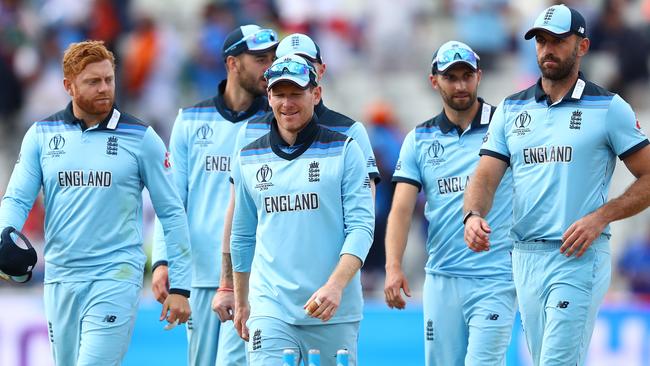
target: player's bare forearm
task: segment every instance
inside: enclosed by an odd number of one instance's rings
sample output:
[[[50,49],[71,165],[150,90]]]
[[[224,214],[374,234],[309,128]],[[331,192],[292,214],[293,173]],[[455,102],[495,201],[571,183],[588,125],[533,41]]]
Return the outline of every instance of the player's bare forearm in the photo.
[[[229,252],[222,252],[222,267],[220,281],[220,288],[233,288],[233,275],[231,255]]]
[[[374,179],[370,179],[370,187],[373,200],[373,204],[375,202],[376,194],[376,184]]]
[[[474,211],[479,212],[484,218],[491,209],[495,193],[502,178],[507,168],[507,164],[503,161],[490,156],[482,156],[474,174],[470,179],[469,185],[466,189],[464,196],[464,207],[463,212]]]
[[[397,183],[395,189],[393,200],[387,223],[385,244],[386,246],[386,270],[393,268],[401,269],[401,265],[404,253],[407,243],[408,232],[412,221],[412,216],[417,200],[418,188],[408,183]]]
[[[222,241],[222,268],[220,282],[220,287],[224,287],[233,288],[233,281],[232,264],[230,252],[230,240],[234,210],[234,197],[235,199],[234,185],[230,184],[230,198],[228,207],[226,212],[224,224],[224,231]]]
[[[353,255],[349,254],[343,254],[340,258],[338,263],[334,271],[330,276],[327,282],[327,284],[341,289],[345,288],[354,276],[359,269],[361,268],[362,262],[359,258]]]
[[[250,307],[248,301],[249,284],[250,272],[234,272],[234,285],[235,303],[234,326],[241,338],[248,342],[249,337],[248,330],[246,323],[250,313]]]

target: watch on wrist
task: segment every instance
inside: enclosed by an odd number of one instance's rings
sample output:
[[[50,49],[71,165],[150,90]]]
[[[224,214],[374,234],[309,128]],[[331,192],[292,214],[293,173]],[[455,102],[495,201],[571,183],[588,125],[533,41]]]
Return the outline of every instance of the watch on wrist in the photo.
[[[467,220],[472,216],[475,216],[482,217],[480,213],[477,211],[470,210],[464,214],[463,221],[463,225],[465,225]]]

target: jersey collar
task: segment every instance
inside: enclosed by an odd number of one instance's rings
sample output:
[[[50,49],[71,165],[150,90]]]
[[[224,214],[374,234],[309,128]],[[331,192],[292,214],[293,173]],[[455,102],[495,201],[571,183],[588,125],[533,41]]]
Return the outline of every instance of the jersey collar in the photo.
[[[322,98],[321,98],[320,102],[315,106],[314,110],[315,114],[319,117],[321,117],[330,110],[324,105]]]
[[[221,115],[227,120],[234,123],[248,119],[260,111],[268,111],[268,102],[266,96],[258,96],[253,99],[253,101],[247,110],[241,112],[233,111],[227,107],[223,96],[225,91],[227,80],[223,79],[219,84],[216,96],[213,99],[216,108]]]
[[[113,105],[113,109],[97,126],[94,130],[116,130],[121,114],[115,105]],[[79,125],[83,131],[87,129],[86,125],[84,121],[74,116],[73,110],[73,106],[72,102],[69,102],[64,112],[64,122],[71,124],[79,124]]]
[[[304,129],[299,132],[296,140],[293,146],[299,147],[294,151],[290,153],[285,152],[282,148],[290,146],[282,138],[278,130],[277,121],[274,117],[271,122],[270,139],[271,147],[275,154],[287,160],[292,160],[299,156],[306,151],[316,138],[319,129],[318,126],[318,116],[314,113],[311,120]]]
[[[586,84],[585,78],[582,72],[579,72],[578,77],[573,87],[562,99],[561,102],[570,101],[578,101],[582,98]],[[546,100],[548,104],[550,104],[549,97],[545,92],[542,87],[542,80],[540,76],[535,86],[535,101],[540,102]]]
[[[490,119],[491,107],[480,97],[476,98],[479,102],[479,108],[472,121],[470,125],[470,129],[474,129],[479,128],[482,126],[488,126]],[[456,130],[459,136],[464,132],[456,125],[449,120],[445,113],[443,108],[443,111],[439,115],[435,117],[436,123],[440,129],[442,133],[447,134],[452,130]]]

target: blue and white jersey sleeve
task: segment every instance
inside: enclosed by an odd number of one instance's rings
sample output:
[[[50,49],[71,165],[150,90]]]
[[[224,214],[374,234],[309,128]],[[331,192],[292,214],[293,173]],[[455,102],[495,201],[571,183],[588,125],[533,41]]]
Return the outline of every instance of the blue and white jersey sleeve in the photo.
[[[356,122],[344,133],[353,138],[361,149],[365,160],[365,165],[368,176],[374,181],[379,182],[380,176],[374,153],[367,131],[362,123]]]
[[[648,139],[641,129],[639,124],[631,107],[619,95],[615,95],[612,99],[608,111],[605,125],[608,141],[613,151],[620,159],[624,159],[648,144]]]
[[[182,126],[182,108],[178,114],[172,130],[169,147],[171,156],[172,166],[172,173],[177,191],[183,203],[183,207],[187,208],[188,172],[188,155],[187,138],[185,130]],[[167,265],[168,261],[163,228],[158,217],[156,215],[154,226],[154,233],[152,255],[152,263],[154,268],[158,265]]]
[[[37,127],[35,123],[28,131],[24,137],[19,157],[12,174],[5,194],[0,207],[0,230],[8,226],[13,226],[20,231],[26,220],[41,187],[42,181],[42,172],[40,160],[40,147],[39,138],[36,130]]]
[[[174,290],[189,291],[191,282],[191,257],[189,243],[189,233],[186,214],[181,200],[174,185],[169,156],[162,141],[152,128],[148,128],[143,138],[141,151],[138,161],[142,179],[149,192],[156,214],[162,223],[169,260],[170,294]]]
[[[374,207],[372,195],[369,186],[369,178],[366,172],[366,167],[364,155],[358,145],[353,140],[349,140],[346,146],[343,177],[341,185],[345,233],[345,240],[340,254],[350,254],[355,256],[364,262],[373,240],[374,226]]]
[[[405,138],[401,148],[399,157],[393,176],[393,182],[400,182],[412,184],[421,190],[423,183],[417,159],[416,144],[415,138],[416,136],[415,130],[411,130]]]
[[[510,159],[511,153],[508,147],[506,137],[506,123],[507,125],[504,100],[497,107],[492,117],[488,131],[484,138],[484,142],[480,150],[480,155],[488,155],[500,159],[510,165]]]
[[[235,187],[235,203],[231,235],[230,241],[232,265],[235,272],[250,272],[255,251],[256,235],[258,219],[256,206],[253,198],[248,191],[241,172],[240,160],[237,158],[237,164],[233,165],[232,170],[232,177]],[[238,156],[239,154],[233,155]]]

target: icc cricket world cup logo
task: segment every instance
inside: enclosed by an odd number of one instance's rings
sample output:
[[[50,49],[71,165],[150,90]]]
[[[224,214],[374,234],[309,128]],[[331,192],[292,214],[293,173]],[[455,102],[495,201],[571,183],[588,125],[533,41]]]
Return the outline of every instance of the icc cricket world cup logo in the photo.
[[[49,148],[52,150],[61,150],[65,145],[65,139],[59,134],[58,134],[53,137],[50,140],[49,144]]]
[[[518,136],[522,136],[531,131],[528,127],[531,123],[531,117],[526,110],[518,115],[515,119],[514,124],[514,128],[513,132]]]
[[[431,144],[427,151],[427,155],[429,156],[427,163],[435,166],[445,161],[442,157],[444,155],[445,149],[443,145],[437,140],[434,140]]]
[[[272,177],[272,170],[268,167],[269,166],[265,164],[257,171],[256,178],[259,183],[267,183]]]
[[[269,190],[267,189],[273,185],[273,183],[270,183],[273,173],[271,169],[268,165],[264,164],[256,173],[256,178],[259,183],[254,187],[261,191]]]

